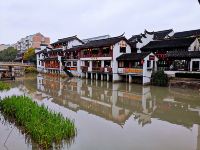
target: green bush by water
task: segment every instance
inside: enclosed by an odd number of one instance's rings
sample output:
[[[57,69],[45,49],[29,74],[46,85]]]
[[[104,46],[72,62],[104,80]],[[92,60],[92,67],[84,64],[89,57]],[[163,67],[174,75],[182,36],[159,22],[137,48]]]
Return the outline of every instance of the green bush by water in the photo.
[[[22,96],[14,96],[3,99],[0,103],[0,109],[2,113],[6,116],[14,119],[18,125],[24,128],[26,134],[30,136],[32,140],[39,144],[41,147],[46,149],[52,146],[53,143],[57,143],[57,144],[61,143],[63,139],[70,139],[70,138],[75,136],[76,132],[76,129],[74,123],[70,120],[66,118],[65,118],[60,114],[55,113],[49,110],[43,106],[39,106],[36,102],[33,102],[30,98]]]
[[[168,84],[169,80],[167,74],[164,73],[164,71],[156,71],[158,72],[154,72],[152,75],[151,80],[152,85],[159,86],[168,86]]]
[[[7,90],[11,89],[10,88],[10,85],[6,83],[0,81],[0,91]]]
[[[31,66],[32,67],[29,67],[25,68],[25,73],[38,73],[37,69],[36,68]]]

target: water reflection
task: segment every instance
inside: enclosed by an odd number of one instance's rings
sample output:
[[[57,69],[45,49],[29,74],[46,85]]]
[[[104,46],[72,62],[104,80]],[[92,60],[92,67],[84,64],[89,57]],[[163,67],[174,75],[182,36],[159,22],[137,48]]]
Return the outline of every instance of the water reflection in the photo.
[[[147,86],[133,85],[121,83],[115,83],[105,82],[93,80],[69,79],[64,79],[57,77],[46,76],[42,75],[37,75],[37,90],[41,92],[40,99],[43,99],[42,93],[53,97],[53,102],[63,106],[74,111],[84,110],[90,113],[112,121],[122,126],[123,126],[128,118],[133,114],[136,121],[143,126],[151,123],[151,118],[157,118],[161,120],[167,121],[174,124],[182,125],[190,129],[194,124],[200,124],[200,97],[198,91],[189,91],[185,92],[184,90],[173,89],[153,87]]]

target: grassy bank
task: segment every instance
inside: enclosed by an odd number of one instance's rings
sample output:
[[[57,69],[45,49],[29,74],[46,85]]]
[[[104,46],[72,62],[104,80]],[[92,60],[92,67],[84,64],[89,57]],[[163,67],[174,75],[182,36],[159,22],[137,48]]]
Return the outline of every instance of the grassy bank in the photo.
[[[10,88],[10,85],[6,83],[0,81],[0,91],[7,90],[11,89]]]
[[[57,144],[61,143],[63,139],[70,139],[70,138],[75,136],[76,132],[76,129],[74,123],[68,119],[64,118],[61,114],[58,114],[48,110],[48,109],[43,106],[38,106],[37,102],[33,102],[30,98],[22,96],[15,96],[7,98],[6,98],[1,101],[0,102],[0,109],[2,113],[5,117],[9,117],[14,119],[17,125],[18,125],[24,129],[26,134],[30,136],[32,140],[40,145],[40,147],[47,149],[47,148],[51,147],[53,143]]]

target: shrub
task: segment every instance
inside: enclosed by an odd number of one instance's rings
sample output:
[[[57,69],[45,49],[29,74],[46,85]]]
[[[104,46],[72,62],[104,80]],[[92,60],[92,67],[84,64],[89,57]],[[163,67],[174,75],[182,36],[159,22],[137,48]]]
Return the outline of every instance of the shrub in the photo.
[[[151,79],[151,83],[152,85],[161,86],[168,86],[169,79],[168,78],[167,74],[164,73],[164,71],[156,71],[158,72],[153,72]]]
[[[22,129],[31,137],[33,141],[39,144],[41,148],[43,148],[47,149],[53,146],[53,142],[57,144],[61,143],[63,139],[69,139],[74,136],[75,136],[76,132],[76,129],[73,122],[69,119],[65,118],[60,114],[50,111],[46,107],[42,106],[40,106],[35,102],[33,102],[30,98],[22,96],[14,96],[3,99],[0,103],[0,109],[3,115],[7,117],[15,120],[17,125],[19,125],[21,129]]]
[[[26,68],[25,69],[25,73],[37,73],[38,72],[36,68],[34,67],[28,67]]]
[[[200,79],[200,73],[177,73],[176,72],[175,77],[184,78],[189,78]]]
[[[10,88],[10,85],[6,83],[0,81],[0,91],[7,90],[11,89]]]

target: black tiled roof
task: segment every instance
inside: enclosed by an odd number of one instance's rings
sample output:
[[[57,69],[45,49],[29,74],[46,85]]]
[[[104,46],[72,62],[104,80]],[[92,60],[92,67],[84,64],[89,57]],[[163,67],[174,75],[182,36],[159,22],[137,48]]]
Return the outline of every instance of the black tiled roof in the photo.
[[[141,37],[147,37],[143,34],[138,34],[140,35],[134,35],[127,41],[132,42],[133,42],[137,41],[142,43],[141,39],[143,38]]]
[[[149,52],[144,52],[142,53],[131,53],[123,54],[117,58],[118,62],[119,60],[122,61],[140,61],[141,60],[150,54]]]
[[[147,50],[158,49],[173,48],[187,48],[194,42],[196,38],[183,38],[179,39],[172,39],[162,40],[156,41],[152,41],[140,49],[143,50]]]
[[[77,45],[79,46],[75,46],[69,49],[65,50],[65,52],[72,52],[76,51],[80,49],[82,45]]]
[[[165,39],[165,37],[166,37],[174,30],[170,29],[168,30],[166,30],[154,32],[154,40],[158,40]]]
[[[167,53],[167,57],[169,58],[173,58],[173,59],[177,58],[181,59],[179,58],[200,58],[200,51],[170,51]]]
[[[196,30],[187,31],[179,32],[175,33],[173,37],[176,38],[190,37],[198,37],[196,36],[200,37],[200,29]]]
[[[83,45],[83,41],[82,41],[76,36],[72,36],[70,37],[65,38],[61,39],[58,39],[58,41],[54,43],[50,44],[52,45],[59,44],[67,43],[73,40],[77,40],[81,42]]]
[[[104,39],[91,41],[81,46],[80,45],[81,49],[94,48],[102,47],[111,46],[121,41],[122,40],[126,41],[128,43],[130,42],[123,36],[117,36],[119,37],[115,37]]]
[[[152,35],[154,35],[154,40],[161,40],[165,38],[165,37],[169,35],[169,32],[170,34],[173,30],[174,29],[169,29],[169,30],[155,31],[157,32],[152,31],[154,32],[147,32],[149,31],[145,30],[144,34],[134,35],[129,39],[130,42],[135,41],[141,42],[142,43],[141,39],[142,37],[146,37],[146,33]]]

